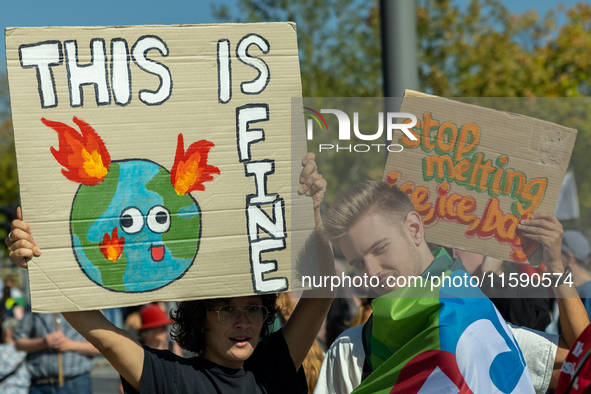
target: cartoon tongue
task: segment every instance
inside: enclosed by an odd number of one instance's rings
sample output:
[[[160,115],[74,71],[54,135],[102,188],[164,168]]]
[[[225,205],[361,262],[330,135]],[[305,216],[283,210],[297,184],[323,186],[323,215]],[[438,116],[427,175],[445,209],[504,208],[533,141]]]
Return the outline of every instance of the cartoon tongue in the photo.
[[[162,260],[164,257],[164,246],[162,245],[154,246],[156,245],[151,245],[150,249],[151,251],[151,256],[153,260],[157,262]]]

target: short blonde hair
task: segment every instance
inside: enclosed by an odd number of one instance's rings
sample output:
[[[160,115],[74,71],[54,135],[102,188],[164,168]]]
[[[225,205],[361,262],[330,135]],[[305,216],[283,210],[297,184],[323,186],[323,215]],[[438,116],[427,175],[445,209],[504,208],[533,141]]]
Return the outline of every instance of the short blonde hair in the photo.
[[[366,181],[353,186],[344,193],[331,205],[324,221],[324,238],[329,241],[334,241],[346,234],[350,227],[354,225],[361,217],[372,212],[378,212],[382,213],[390,218],[394,224],[401,224],[409,213],[415,211],[415,209],[409,197],[396,186],[391,186],[385,182]]]

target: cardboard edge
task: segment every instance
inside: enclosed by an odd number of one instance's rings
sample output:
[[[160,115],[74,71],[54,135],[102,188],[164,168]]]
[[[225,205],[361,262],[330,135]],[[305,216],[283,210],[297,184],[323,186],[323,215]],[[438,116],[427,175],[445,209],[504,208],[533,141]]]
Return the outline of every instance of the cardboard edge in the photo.
[[[405,89],[405,92],[403,97],[434,97],[441,98],[443,97],[432,95],[430,95],[422,92],[416,91],[409,89]]]
[[[526,115],[512,112],[498,110],[493,108],[483,107],[473,104],[465,103],[448,98],[432,95],[417,91],[406,89],[403,98],[407,97],[412,98],[430,97],[445,100],[445,104],[459,104],[465,106],[492,111],[495,115],[508,114],[516,118],[534,119],[542,124],[546,124],[561,128],[565,131],[574,134],[569,147],[567,161],[569,163],[572,156],[573,150],[578,132],[578,130],[570,127],[565,126],[552,122]],[[538,248],[529,259],[525,262],[518,262],[510,260],[512,264],[529,265],[536,268],[542,265],[542,248]],[[563,180],[569,169],[568,163],[560,179]],[[466,251],[471,251],[466,248],[456,246],[455,248]],[[553,212],[557,204],[553,204]],[[383,178],[385,179],[386,175],[385,169]],[[386,165],[387,168],[388,161]]]
[[[296,23],[291,21],[282,21],[280,22],[262,22],[240,23],[236,22],[228,23],[214,23],[192,24],[171,24],[167,25],[161,24],[150,24],[128,25],[116,25],[94,26],[22,26],[6,27],[5,31],[9,30],[13,31],[17,29],[52,29],[56,28],[63,29],[81,29],[96,30],[126,28],[156,28],[179,27],[205,27],[209,26],[211,27],[220,26],[224,27],[229,26],[262,25],[290,25],[296,31]]]
[[[512,115],[516,117],[527,118],[533,118],[527,115],[506,111],[501,111],[493,108],[483,107],[472,104],[465,103],[448,98],[434,95],[427,94],[422,92],[406,89],[403,97],[416,98],[426,97],[435,98],[453,103],[460,104],[466,106],[492,111],[499,114],[508,114]],[[575,137],[578,133],[578,130],[576,129],[561,125],[548,121],[541,119],[536,119],[537,121],[542,122],[549,125],[558,126],[564,130],[567,130],[574,133]],[[517,97],[506,97],[512,99]]]

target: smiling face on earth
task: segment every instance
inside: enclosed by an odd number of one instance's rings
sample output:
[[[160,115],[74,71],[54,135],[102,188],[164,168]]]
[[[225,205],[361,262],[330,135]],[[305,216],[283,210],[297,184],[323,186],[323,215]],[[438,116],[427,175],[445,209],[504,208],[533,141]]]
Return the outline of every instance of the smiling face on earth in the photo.
[[[83,272],[95,283],[110,290],[124,292],[144,292],[158,289],[181,277],[193,263],[199,248],[202,225],[200,207],[189,192],[206,190],[203,183],[214,180],[213,174],[220,174],[219,168],[207,164],[209,151],[215,145],[206,139],[195,142],[184,150],[184,136],[179,132],[173,166],[170,171],[150,160],[132,159],[111,161],[111,157],[102,139],[90,125],[75,116],[72,121],[79,127],[80,132],[67,124],[41,118],[42,123],[58,132],[59,149],[51,148],[51,152],[58,163],[63,166],[62,173],[68,180],[80,184],[73,201],[70,217],[70,233],[74,255]]]
[[[96,186],[81,186],[75,198],[72,211],[71,232],[75,255],[84,272],[95,282],[112,290],[131,292],[152,290],[163,286],[182,275],[191,265],[199,248],[201,219],[200,210],[195,200],[188,194],[179,197],[169,181],[170,174],[163,167],[146,160],[131,160],[112,163],[104,182]],[[110,200],[104,196],[111,196]]]

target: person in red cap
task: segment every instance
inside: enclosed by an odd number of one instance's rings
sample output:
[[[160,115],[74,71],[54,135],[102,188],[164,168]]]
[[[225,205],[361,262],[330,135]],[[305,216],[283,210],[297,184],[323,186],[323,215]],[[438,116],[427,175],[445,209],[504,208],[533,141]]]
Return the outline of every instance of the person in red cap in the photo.
[[[138,332],[138,336],[139,342],[151,348],[163,350],[167,349],[180,356],[183,356],[182,351],[177,343],[169,340],[168,331],[168,326],[174,322],[170,320],[164,311],[158,304],[154,303],[154,304],[147,305],[141,309],[140,314],[142,324]]]

